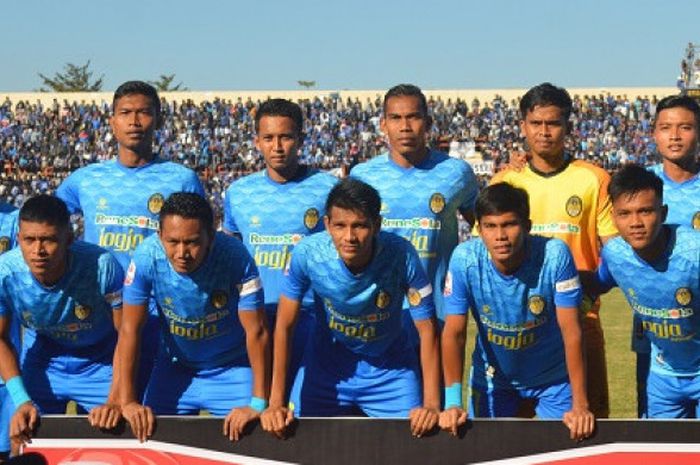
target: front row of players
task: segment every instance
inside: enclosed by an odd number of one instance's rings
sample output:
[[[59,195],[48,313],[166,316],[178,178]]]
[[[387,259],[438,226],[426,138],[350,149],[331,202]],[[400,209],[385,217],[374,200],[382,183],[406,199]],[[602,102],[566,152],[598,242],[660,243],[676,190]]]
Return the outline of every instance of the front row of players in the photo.
[[[360,181],[349,178],[338,183],[327,197],[324,232],[305,238],[295,249],[281,294],[272,345],[263,309],[262,285],[252,258],[237,239],[215,232],[210,206],[197,194],[173,193],[160,212],[160,231],[138,247],[125,277],[114,257],[99,247],[72,240],[68,213],[61,200],[43,195],[28,200],[19,214],[19,248],[0,256],[0,370],[15,409],[9,433],[18,442],[29,440],[40,413],[61,413],[72,398],[96,427],[114,427],[122,415],[141,441],[153,434],[154,414],[192,414],[204,409],[225,418],[223,433],[235,441],[249,422],[259,417],[264,429],[282,437],[293,416],[337,416],[359,412],[376,417],[409,417],[412,434],[419,437],[437,425],[455,434],[466,418],[461,387],[467,311],[473,312],[478,334],[472,364],[469,414],[475,417],[515,417],[521,399],[533,399],[540,418],[562,418],[574,440],[590,436],[595,420],[588,408],[578,312],[583,290],[568,247],[562,241],[531,235],[527,193],[503,182],[486,188],[477,199],[476,212],[481,238],[460,245],[453,254],[445,289],[446,324],[441,338],[446,408],[440,413],[440,349],[431,286],[411,245],[402,238],[381,231],[380,200],[376,190]],[[698,414],[700,364],[698,306],[700,267],[700,237],[693,231],[665,224],[661,179],[639,166],[627,166],[614,176],[610,185],[614,219],[621,236],[605,245],[599,272],[580,274],[587,293],[596,294],[620,285],[652,343],[653,362],[647,386],[650,417],[692,417]],[[142,406],[134,388],[142,328],[151,294],[156,300],[163,332],[160,348]],[[317,302],[316,323],[297,373],[289,373],[290,344],[303,297],[311,289]],[[420,338],[419,354],[406,339],[401,314],[405,297]],[[19,366],[9,336],[13,323],[25,327]],[[274,364],[270,363],[270,345],[274,346]]]

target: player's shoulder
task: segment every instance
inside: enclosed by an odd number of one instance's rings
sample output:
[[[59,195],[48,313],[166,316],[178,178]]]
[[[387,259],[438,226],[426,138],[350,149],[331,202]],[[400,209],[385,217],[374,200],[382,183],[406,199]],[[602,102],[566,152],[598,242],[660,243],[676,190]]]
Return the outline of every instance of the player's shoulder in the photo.
[[[210,253],[214,254],[215,257],[219,258],[239,260],[243,256],[247,256],[248,252],[244,244],[238,238],[219,231],[215,233],[214,243]]]
[[[593,178],[599,183],[605,182],[609,182],[610,178],[610,174],[602,168],[585,160],[575,159],[570,162],[568,167],[562,173],[571,174],[571,178],[581,179],[581,177],[586,176]]]
[[[456,246],[452,253],[451,259],[455,265],[465,268],[472,266],[483,259],[489,259],[489,255],[483,240],[479,237],[475,237],[467,241],[461,243]]]
[[[327,172],[320,170],[316,169],[308,168],[307,172],[304,177],[302,181],[303,183],[321,185],[328,188],[329,190],[338,183],[338,178]]]
[[[17,247],[0,255],[0,277],[10,273],[14,270],[25,267],[25,263],[22,255],[21,248]]]
[[[169,173],[172,175],[179,176],[184,178],[197,177],[196,173],[190,168],[185,166],[182,164],[167,160],[156,158],[149,167],[150,167],[151,171],[155,171]]]
[[[8,215],[17,216],[19,212],[17,208],[15,206],[5,202],[0,202],[0,214],[4,215]]]
[[[380,231],[379,234],[378,240],[382,247],[387,251],[398,251],[402,252],[407,250],[412,247],[411,243],[404,238],[392,232],[386,231]]]
[[[660,164],[656,164],[648,166],[647,165],[647,170],[657,175],[657,176],[662,177],[663,173],[664,173],[663,168],[663,164],[659,163]]]
[[[631,248],[627,242],[620,236],[616,236],[609,239],[604,245],[601,250],[601,256],[605,259],[620,257],[624,254],[628,252]]]
[[[568,245],[562,240],[558,238],[554,238],[537,235],[530,235],[529,238],[532,249],[540,252],[546,261],[552,261],[573,260],[571,251]]]
[[[695,257],[700,253],[700,232],[690,227],[675,225],[667,225],[664,227],[669,228],[672,236],[675,236],[674,241],[674,253]]]
[[[150,260],[165,257],[164,250],[158,234],[152,234],[143,240],[135,249],[133,257],[134,260]]]
[[[360,178],[367,176],[374,172],[378,169],[388,165],[389,161],[389,153],[383,153],[376,156],[371,159],[364,162],[360,163],[353,167],[350,173],[350,176]]]
[[[106,264],[118,263],[111,253],[107,249],[103,248],[98,245],[80,240],[75,240],[70,247],[71,252],[75,258],[77,260],[83,263],[88,262],[103,262]]]

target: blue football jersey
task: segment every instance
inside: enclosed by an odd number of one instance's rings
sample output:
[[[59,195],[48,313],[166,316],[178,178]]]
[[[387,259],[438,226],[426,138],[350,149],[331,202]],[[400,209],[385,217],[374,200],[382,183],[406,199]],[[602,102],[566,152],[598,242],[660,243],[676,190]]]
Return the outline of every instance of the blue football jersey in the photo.
[[[661,374],[675,376],[700,376],[700,232],[670,224],[667,228],[669,236],[669,242],[662,256],[653,263],[648,263],[640,258],[628,243],[620,237],[608,241],[602,250],[602,260],[598,272],[598,280],[606,287],[620,286],[634,312],[636,318],[640,320],[646,337],[651,341],[651,370]]]
[[[217,233],[209,254],[197,270],[188,274],[181,274],[174,270],[157,235],[149,237],[137,249],[126,273],[124,299],[125,303],[137,305],[146,304],[153,293],[160,319],[166,353],[183,364],[197,369],[219,367],[246,354],[245,333],[238,317],[238,311],[255,311],[263,306],[263,292],[256,267],[248,252],[238,239]]]
[[[526,239],[527,255],[525,260],[513,275],[503,275],[496,269],[482,240],[476,239],[459,245],[452,255],[445,291],[445,315],[464,315],[470,309],[476,322],[478,334],[472,360],[474,372],[490,377],[497,387],[531,388],[562,380],[568,376],[562,335],[557,322],[556,307],[569,307],[577,309],[581,302],[582,291],[574,261],[566,244],[562,240],[532,235]]]
[[[664,173],[662,163],[648,168],[663,180],[663,198],[664,202],[668,207],[668,215],[666,221],[669,224],[675,224],[700,230],[700,176],[697,175],[690,179],[682,183],[678,183],[672,180]]]
[[[68,267],[63,277],[51,287],[42,286],[33,276],[24,260],[20,249],[16,248],[0,256],[0,315],[15,318],[25,328],[23,344],[25,353],[36,342],[41,342],[43,348],[55,348],[58,353],[99,346],[105,351],[112,350],[116,335],[114,327],[112,310],[121,308],[124,274],[122,268],[111,253],[97,246],[76,240],[70,247]],[[95,356],[100,351],[95,348]]]
[[[392,160],[390,154],[383,154],[353,168],[350,175],[373,186],[379,192],[382,202],[382,230],[395,233],[410,241],[416,250],[435,290],[434,296],[438,317],[442,317],[442,291],[450,255],[458,242],[458,220],[456,215],[459,210],[473,210],[478,190],[476,178],[471,168],[466,162],[436,151],[430,151],[429,156],[418,166],[403,169]]]
[[[325,204],[328,194],[337,181],[335,177],[326,173],[304,168],[304,172],[296,178],[286,183],[278,183],[269,178],[265,170],[245,177],[233,183],[226,191],[224,207],[224,227],[227,231],[240,234],[244,244],[254,259],[260,274],[264,288],[265,304],[268,313],[276,311],[285,270],[289,262],[294,247],[303,237],[324,230],[323,218],[325,211]],[[313,300],[310,294],[304,299],[305,306],[312,305]]]
[[[391,233],[381,232],[375,240],[375,251],[371,262],[363,272],[357,275],[350,272],[338,254],[330,235],[326,231],[305,238],[295,249],[281,293],[293,300],[300,301],[309,289],[313,290],[317,305],[317,330],[323,331],[324,335],[342,342],[348,349],[360,355],[379,356],[386,352],[402,336],[402,325],[403,299],[407,296],[413,320],[423,320],[434,316],[432,289],[414,249],[402,238]]]
[[[82,213],[84,221],[84,240],[101,246],[113,252],[125,270],[136,247],[146,238],[158,230],[158,214],[165,199],[174,192],[193,192],[204,196],[204,192],[196,173],[180,164],[164,161],[157,158],[144,166],[131,168],[123,165],[117,160],[88,165],[76,171],[63,181],[57,191],[57,196],[65,201],[71,214]]]
[[[17,244],[18,220],[18,211],[14,206],[0,202],[0,255],[14,248]],[[16,349],[20,347],[20,333],[19,326],[16,318],[11,318],[9,329],[9,337],[10,341]],[[0,386],[4,385],[0,378]]]

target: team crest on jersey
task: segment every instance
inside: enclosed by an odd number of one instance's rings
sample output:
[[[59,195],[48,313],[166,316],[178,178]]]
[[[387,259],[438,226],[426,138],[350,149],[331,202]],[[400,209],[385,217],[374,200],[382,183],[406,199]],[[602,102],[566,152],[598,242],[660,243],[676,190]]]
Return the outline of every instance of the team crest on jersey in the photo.
[[[689,288],[685,287],[681,287],[676,290],[675,294],[675,298],[678,303],[683,306],[687,305],[691,302],[692,298],[692,294]]]
[[[572,217],[576,217],[580,215],[582,211],[583,207],[583,201],[579,196],[573,195],[567,201],[565,207],[567,214]]]
[[[543,297],[539,295],[532,295],[528,300],[528,308],[532,314],[537,315],[541,314],[545,307],[545,303]]]
[[[429,205],[430,209],[433,213],[437,214],[441,213],[444,209],[446,204],[444,196],[440,193],[434,193],[430,198]]]
[[[227,305],[228,301],[228,295],[225,291],[221,290],[215,290],[211,296],[211,302],[213,306],[217,309],[222,309]]]
[[[313,230],[317,225],[319,221],[319,216],[320,218],[319,211],[315,208],[310,208],[305,211],[303,222],[305,226],[308,230]]]
[[[386,292],[384,290],[380,290],[375,300],[375,304],[377,308],[381,309],[385,309],[389,304],[391,300],[390,295]]]
[[[700,230],[700,211],[699,211],[695,213],[692,219],[692,227],[696,230]]]
[[[422,298],[420,293],[417,289],[411,288],[410,288],[407,293],[407,298],[410,305],[414,307],[419,305],[421,302]]]
[[[91,311],[90,307],[78,304],[76,304],[74,309],[74,313],[77,318],[82,321],[89,317],[91,313]]]
[[[6,236],[2,236],[1,238],[0,236],[0,254],[4,253],[5,252],[9,249],[10,243],[10,238]]]
[[[159,193],[155,193],[149,198],[147,206],[149,211],[153,214],[158,214],[162,207],[165,200],[163,195]]]
[[[450,271],[448,271],[446,275],[444,288],[443,291],[443,296],[447,297],[451,295],[452,293],[452,275]]]

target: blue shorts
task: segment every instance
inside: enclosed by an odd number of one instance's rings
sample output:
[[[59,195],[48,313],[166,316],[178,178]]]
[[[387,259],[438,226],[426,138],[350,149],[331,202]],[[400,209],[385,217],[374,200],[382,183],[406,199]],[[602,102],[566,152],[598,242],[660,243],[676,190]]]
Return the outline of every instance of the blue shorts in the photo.
[[[568,379],[534,388],[510,388],[489,386],[476,382],[472,379],[471,386],[471,394],[469,400],[469,417],[474,418],[485,418],[516,417],[522,400],[531,399],[536,401],[535,413],[538,418],[547,419],[561,419],[565,413],[571,409],[572,403],[571,387]]]
[[[150,406],[157,415],[180,415],[197,414],[202,410],[207,410],[215,416],[225,416],[234,408],[249,405],[252,393],[253,375],[247,357],[243,357],[230,365],[206,369],[196,369],[185,366],[162,354],[156,360],[145,395],[144,404]]]
[[[672,376],[659,374],[651,370],[647,379],[647,406],[649,418],[700,418],[700,376]]]
[[[290,398],[296,416],[314,417],[346,416],[356,414],[358,409],[371,417],[407,418],[411,409],[422,405],[422,396],[420,366],[415,351],[403,344],[400,350],[389,350],[387,354],[377,357],[367,357],[356,354],[349,350],[340,342],[322,341],[317,336],[307,347],[303,361],[292,388]]]
[[[2,454],[10,452],[9,426],[11,417],[14,412],[14,405],[4,384],[0,384],[0,459]]]
[[[316,319],[314,314],[314,310],[302,307],[297,320],[292,341],[287,377],[288,380],[294,380],[301,366],[307,343],[311,340],[316,323]],[[266,306],[266,314],[268,321],[271,345],[274,340],[274,331],[276,323],[276,305],[274,308]],[[287,392],[291,387],[291,383],[288,384]],[[271,347],[271,353],[274,353],[274,347]]]

